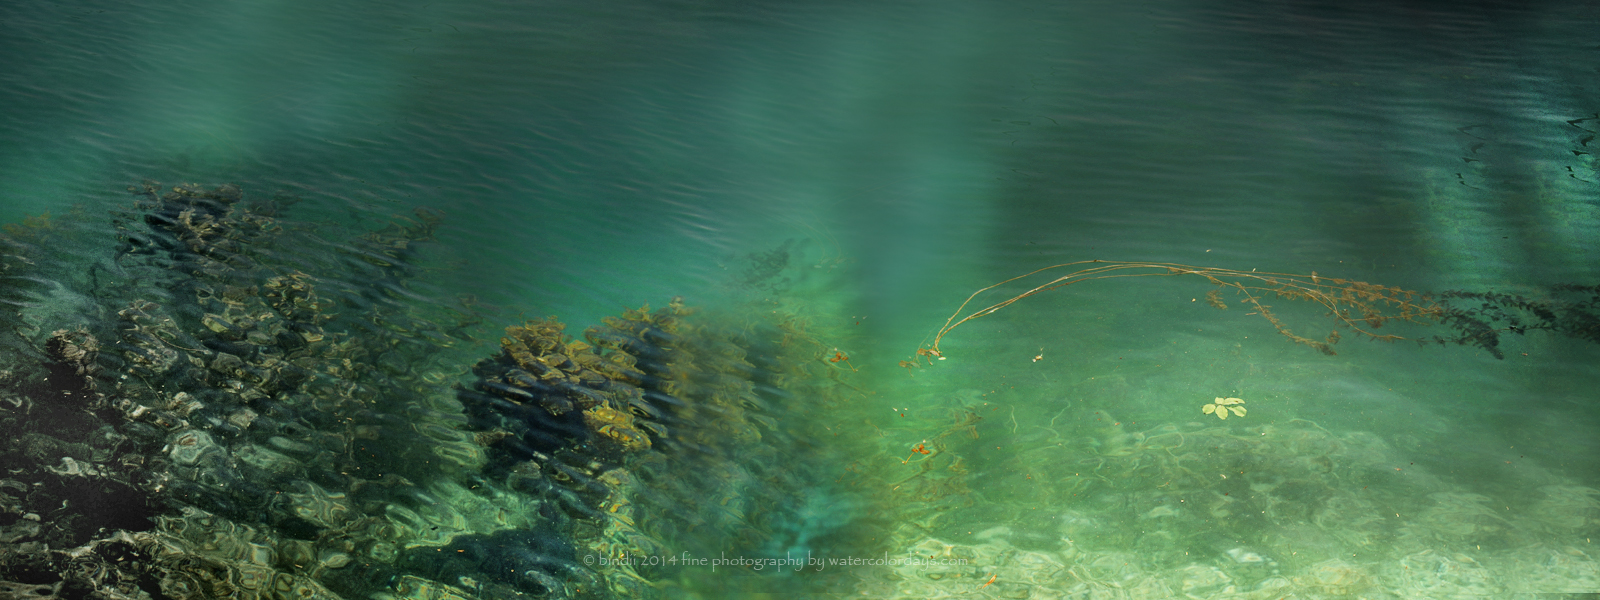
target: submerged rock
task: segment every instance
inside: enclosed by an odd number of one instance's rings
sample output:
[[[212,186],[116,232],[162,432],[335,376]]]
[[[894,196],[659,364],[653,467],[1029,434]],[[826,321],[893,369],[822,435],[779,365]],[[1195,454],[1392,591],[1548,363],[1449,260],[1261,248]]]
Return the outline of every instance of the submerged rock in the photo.
[[[0,486],[0,589],[35,595],[176,598],[563,598],[654,597],[654,582],[680,577],[677,568],[615,559],[689,551],[701,555],[811,551],[867,530],[859,527],[867,499],[817,486],[821,470],[789,459],[819,450],[802,445],[793,399],[819,396],[800,366],[812,357],[701,320],[678,297],[661,309],[628,310],[574,339],[554,317],[508,327],[497,354],[475,358],[456,345],[482,318],[470,302],[450,305],[395,293],[421,271],[416,262],[440,216],[429,211],[339,246],[340,261],[305,255],[328,246],[283,221],[275,204],[250,204],[237,187],[135,186],[136,208],[114,217],[123,242],[107,247],[106,268],[117,273],[80,292],[102,304],[27,341],[33,347],[0,367],[0,432],[19,442],[0,455],[12,469]],[[37,315],[0,314],[16,331]],[[33,306],[30,288],[19,288],[15,306]],[[3,261],[0,266],[49,270],[56,266]],[[461,385],[443,372],[476,376]]]

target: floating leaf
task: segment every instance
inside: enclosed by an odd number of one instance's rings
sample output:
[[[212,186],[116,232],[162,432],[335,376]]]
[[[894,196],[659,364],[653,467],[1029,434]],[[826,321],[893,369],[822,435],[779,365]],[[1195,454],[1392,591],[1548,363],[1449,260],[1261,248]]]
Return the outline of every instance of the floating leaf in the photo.
[[[1204,414],[1215,414],[1221,419],[1227,419],[1231,410],[1233,414],[1241,417],[1246,414],[1246,410],[1242,407],[1233,405],[1243,404],[1245,401],[1239,398],[1229,397],[1216,397],[1214,403],[1204,405],[1202,408]]]

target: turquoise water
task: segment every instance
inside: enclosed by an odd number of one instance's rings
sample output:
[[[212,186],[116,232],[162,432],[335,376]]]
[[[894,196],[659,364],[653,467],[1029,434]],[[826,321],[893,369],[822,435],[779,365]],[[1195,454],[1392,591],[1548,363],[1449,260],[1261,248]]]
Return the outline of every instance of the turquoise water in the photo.
[[[115,294],[92,292],[140,181],[238,185],[250,199],[299,198],[284,214],[298,237],[269,255],[327,281],[328,297],[359,298],[370,274],[325,256],[421,206],[443,215],[403,307],[430,306],[469,295],[486,315],[454,365],[493,353],[500,327],[555,314],[575,333],[631,306],[663,307],[676,294],[727,326],[793,315],[817,343],[809,374],[856,389],[785,413],[822,427],[816,456],[789,457],[799,482],[855,481],[847,493],[819,485],[796,495],[793,520],[747,548],[855,555],[970,554],[964,567],[857,565],[818,585],[848,595],[924,597],[973,593],[998,597],[1343,596],[1411,597],[1596,591],[1600,499],[1596,345],[1545,331],[1503,336],[1503,361],[1473,347],[1379,343],[1348,332],[1332,356],[1289,342],[1237,301],[1225,313],[1206,305],[1204,279],[1160,277],[1092,281],[1038,295],[957,328],[940,342],[945,361],[917,356],[971,291],[1049,265],[1097,258],[1340,277],[1427,292],[1462,290],[1544,297],[1555,284],[1600,285],[1600,91],[1595,8],[1577,2],[1532,6],[1247,4],[693,3],[97,3],[0,6],[0,222],[48,213],[69,241],[48,249],[66,290],[28,299],[22,338],[39,347],[50,330],[90,321]],[[654,577],[665,596],[782,591],[786,581],[687,567]],[[1296,333],[1319,340],[1335,326],[1314,305],[1269,301]],[[742,285],[753,255],[788,248],[787,285]],[[1201,407],[1221,397],[1243,398],[1249,414],[1220,421]],[[839,529],[861,511],[883,516],[856,536]],[[716,548],[720,532],[697,537],[663,551]],[[1448,333],[1438,324],[1401,331],[1407,338]],[[1014,284],[992,292],[992,303],[1028,289]]]

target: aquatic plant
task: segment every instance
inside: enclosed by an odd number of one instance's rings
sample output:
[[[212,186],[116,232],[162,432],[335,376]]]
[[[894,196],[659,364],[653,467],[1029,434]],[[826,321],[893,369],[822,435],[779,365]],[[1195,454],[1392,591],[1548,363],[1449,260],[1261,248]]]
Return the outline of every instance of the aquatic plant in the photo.
[[[1220,419],[1227,419],[1230,410],[1239,417],[1243,417],[1246,413],[1247,409],[1241,406],[1236,406],[1244,403],[1243,399],[1228,397],[1230,398],[1216,397],[1214,403],[1205,404],[1202,408],[1203,414],[1215,414]]]
[[[1321,277],[1314,272],[1308,275],[1246,271],[1165,263],[1148,263],[1093,260],[1049,266],[984,287],[970,295],[937,333],[926,353],[942,357],[940,342],[950,331],[971,320],[988,315],[1030,296],[1082,282],[1113,278],[1186,275],[1203,278],[1218,288],[1206,295],[1208,305],[1225,310],[1228,306],[1217,291],[1224,290],[1235,292],[1245,304],[1291,341],[1312,347],[1327,354],[1333,354],[1332,345],[1339,341],[1339,333],[1333,330],[1323,341],[1297,335],[1262,302],[1268,296],[1297,301],[1309,301],[1324,306],[1337,323],[1359,334],[1382,340],[1405,339],[1393,334],[1378,335],[1372,331],[1392,321],[1430,322],[1439,319],[1442,309],[1426,295],[1400,288],[1336,278]],[[1000,302],[963,316],[962,312],[979,296],[992,289],[1047,272],[1071,267],[1079,268]]]
[[[1206,304],[1225,311],[1229,308],[1223,293],[1231,293],[1242,303],[1291,341],[1331,355],[1341,338],[1340,329],[1380,341],[1414,340],[1420,343],[1473,345],[1503,359],[1499,344],[1500,334],[1544,330],[1600,344],[1600,286],[1565,284],[1551,287],[1542,299],[1510,294],[1457,291],[1430,294],[1398,287],[1319,275],[1247,271],[1166,263],[1092,260],[1053,265],[1001,281],[973,292],[937,331],[930,345],[918,349],[918,357],[945,358],[940,344],[945,336],[964,323],[999,311],[1022,299],[1082,282],[1115,278],[1189,276],[1202,278],[1217,288],[1205,293]],[[1298,334],[1265,303],[1270,298],[1313,303],[1325,308],[1335,327],[1319,339]],[[1068,269],[1074,270],[986,307],[965,314],[968,306],[986,292],[1045,273]],[[1456,334],[1407,337],[1392,333],[1376,333],[1379,328],[1398,322],[1422,325],[1443,324],[1456,330]],[[902,360],[902,366],[915,365]]]
[[[1542,291],[1542,297],[1531,297],[1514,294],[1485,292],[1449,291],[1439,294],[1442,311],[1438,319],[1458,330],[1461,334],[1452,338],[1434,337],[1427,340],[1441,344],[1452,343],[1473,345],[1490,353],[1497,358],[1505,358],[1499,346],[1499,334],[1505,331],[1521,335],[1531,331],[1545,331],[1593,343],[1600,343],[1600,285],[1559,284]]]

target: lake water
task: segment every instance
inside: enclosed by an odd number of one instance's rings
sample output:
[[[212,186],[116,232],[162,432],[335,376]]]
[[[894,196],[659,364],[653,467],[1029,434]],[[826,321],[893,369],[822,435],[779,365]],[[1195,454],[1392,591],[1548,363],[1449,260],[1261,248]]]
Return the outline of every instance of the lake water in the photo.
[[[275,589],[349,598],[724,597],[805,592],[881,598],[1491,597],[1600,591],[1600,410],[1600,162],[1600,10],[1590,3],[1080,3],[334,2],[9,3],[0,10],[0,218],[6,233],[4,432],[13,437],[0,543],[48,570],[0,560],[0,580],[68,596],[76,584],[178,597],[269,597]],[[586,410],[487,397],[538,365],[502,352],[501,329],[550,314],[577,340],[590,325],[635,341],[541,352],[638,357],[647,376]],[[98,338],[100,360],[85,388],[66,388],[52,332],[80,328]],[[1082,268],[1114,275],[1041,292],[941,334],[942,325]],[[116,575],[66,575],[70,548],[136,557]],[[126,516],[87,496],[23,493],[83,484],[141,498]],[[294,323],[253,338],[205,317],[244,318]],[[1045,267],[1091,260],[999,286],[957,310],[973,291]],[[101,399],[72,410],[40,408],[87,390]],[[247,372],[298,361],[291,383]],[[628,392],[642,403],[631,417],[604,408]],[[219,582],[180,573],[204,562]],[[750,565],[802,555],[818,563]]]

